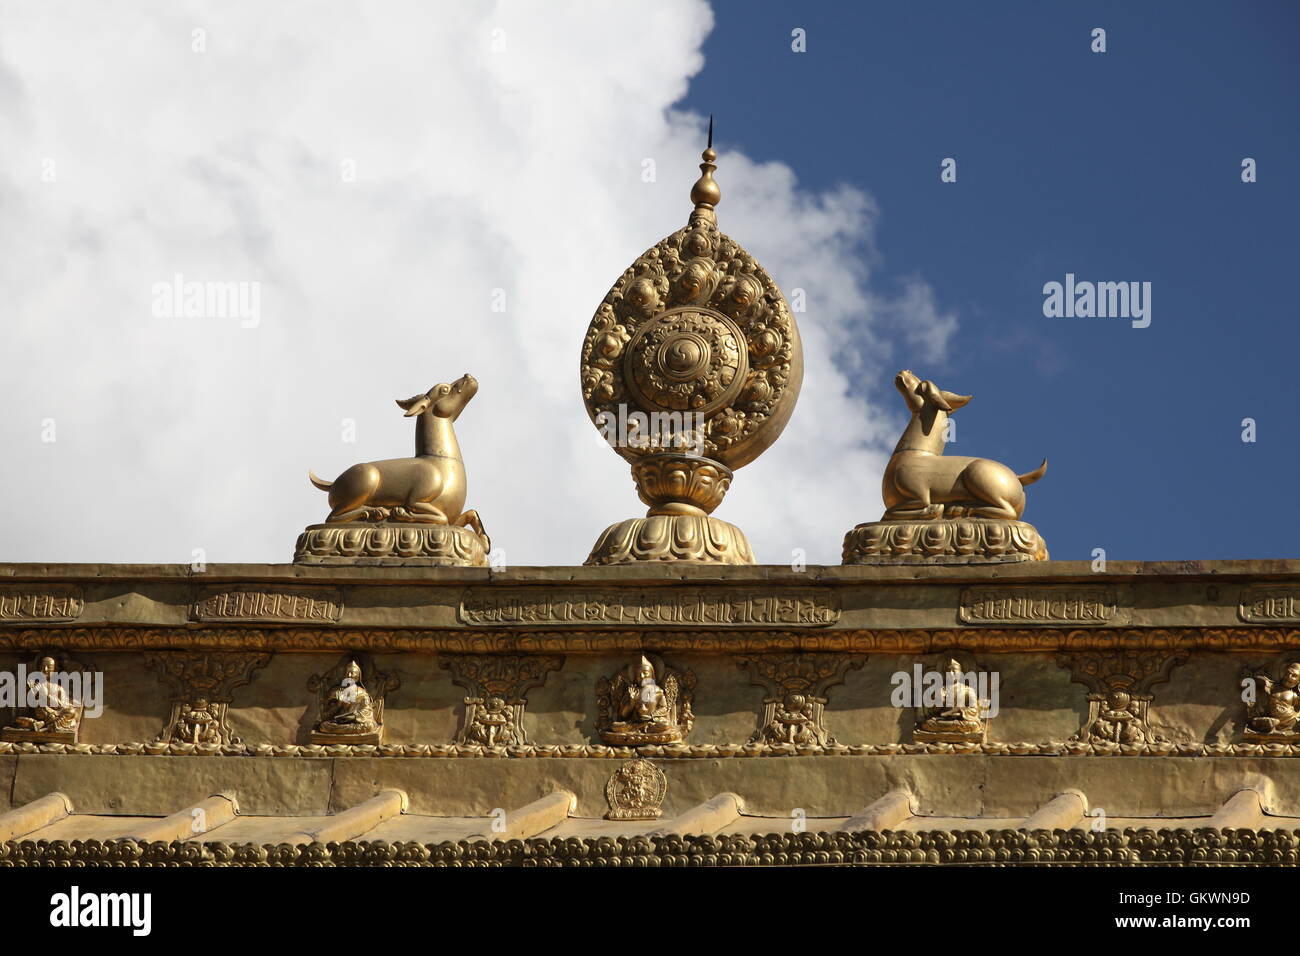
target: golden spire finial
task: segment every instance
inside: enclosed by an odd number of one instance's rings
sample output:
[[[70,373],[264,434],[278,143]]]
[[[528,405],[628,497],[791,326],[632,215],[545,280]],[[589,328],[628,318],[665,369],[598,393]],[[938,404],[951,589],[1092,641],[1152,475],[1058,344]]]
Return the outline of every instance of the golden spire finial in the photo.
[[[712,149],[713,129],[713,118],[711,114],[709,125],[707,149],[702,153],[703,161],[700,165],[701,175],[692,188],[691,199],[696,205],[691,219],[702,218],[716,224],[716,216],[714,210],[721,198],[720,188],[712,176],[717,167],[715,163],[717,153]]]

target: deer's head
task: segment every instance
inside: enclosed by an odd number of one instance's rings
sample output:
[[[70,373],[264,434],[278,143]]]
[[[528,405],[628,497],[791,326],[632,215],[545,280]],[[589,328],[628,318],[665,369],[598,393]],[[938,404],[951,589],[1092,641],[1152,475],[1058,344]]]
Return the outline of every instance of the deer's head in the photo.
[[[426,393],[417,395],[405,400],[397,400],[397,404],[404,409],[405,417],[417,416],[428,412],[437,417],[445,418],[455,421],[461,412],[474,396],[478,388],[477,380],[471,374],[467,373],[454,382],[436,385]]]
[[[962,407],[970,401],[973,396],[957,394],[941,389],[930,380],[921,380],[911,370],[902,370],[895,377],[894,384],[903,396],[912,414],[921,419],[924,431],[928,434],[940,411],[946,415]]]
[[[910,409],[914,412],[921,411],[926,405],[945,412],[952,412],[962,407],[970,401],[973,396],[967,395],[960,395],[941,389],[929,380],[921,380],[911,370],[902,370],[896,376],[894,383],[896,387],[902,394]]]

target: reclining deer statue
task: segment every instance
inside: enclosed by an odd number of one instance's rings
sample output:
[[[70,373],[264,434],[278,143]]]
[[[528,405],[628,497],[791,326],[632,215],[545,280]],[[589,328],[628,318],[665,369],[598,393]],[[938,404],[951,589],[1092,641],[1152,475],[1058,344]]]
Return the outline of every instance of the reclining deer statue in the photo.
[[[898,373],[894,382],[911,411],[911,418],[889,461],[883,477],[882,490],[886,510],[881,520],[937,519],[944,516],[1009,519],[1020,519],[1025,506],[1024,487],[1042,478],[1047,468],[1047,461],[1030,473],[1018,475],[1002,463],[987,459],[943,455],[948,415],[968,403],[972,398],[942,390],[929,380],[920,380],[911,370],[904,370]]]
[[[416,457],[356,464],[346,469],[331,483],[308,471],[312,484],[329,493],[330,511],[326,523],[385,520],[466,526],[486,538],[477,511],[463,511],[467,488],[465,469],[452,424],[477,392],[478,382],[467,373],[451,384],[440,384],[424,393],[397,402],[407,417],[416,417]]]

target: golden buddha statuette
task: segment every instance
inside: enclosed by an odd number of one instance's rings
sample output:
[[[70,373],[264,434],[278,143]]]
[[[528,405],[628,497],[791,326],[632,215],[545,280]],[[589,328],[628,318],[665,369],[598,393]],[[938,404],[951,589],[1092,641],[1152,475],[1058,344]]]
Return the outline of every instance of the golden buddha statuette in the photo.
[[[961,663],[950,659],[945,666],[942,683],[938,689],[939,699],[937,705],[922,709],[914,733],[914,739],[918,742],[962,742],[981,743],[986,736],[987,724],[984,714],[987,703],[980,700],[977,692],[967,681]]]
[[[357,659],[349,657],[343,665],[326,674],[312,678],[308,687],[318,693],[318,718],[310,734],[312,744],[337,745],[381,744],[383,735],[383,693],[396,687],[395,678],[377,672],[367,675]],[[375,691],[374,695],[366,688],[368,682]]]
[[[0,740],[7,742],[53,743],[73,744],[77,743],[84,707],[68,691],[59,680],[57,662],[52,656],[43,656],[37,663],[38,671],[27,678],[24,701],[26,707],[20,708],[12,724],[0,730]]]
[[[693,725],[692,696],[695,678],[690,672],[681,673],[667,666],[659,659],[643,655],[634,665],[610,679],[602,679],[597,686],[598,717],[597,726],[601,738],[606,744],[626,746],[661,745],[682,741]]]

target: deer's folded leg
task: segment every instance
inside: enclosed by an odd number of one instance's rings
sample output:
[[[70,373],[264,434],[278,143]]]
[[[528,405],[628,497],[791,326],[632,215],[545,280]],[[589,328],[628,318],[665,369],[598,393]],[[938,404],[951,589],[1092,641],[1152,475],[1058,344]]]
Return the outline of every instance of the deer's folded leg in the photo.
[[[944,511],[944,505],[932,503],[928,504],[918,501],[910,501],[887,509],[882,516],[882,520],[892,520],[919,519],[923,520],[936,519],[942,516]]]
[[[446,514],[438,507],[428,502],[419,501],[415,502],[408,502],[405,507],[408,514],[408,520],[424,523],[429,523],[446,525],[450,523]]]

